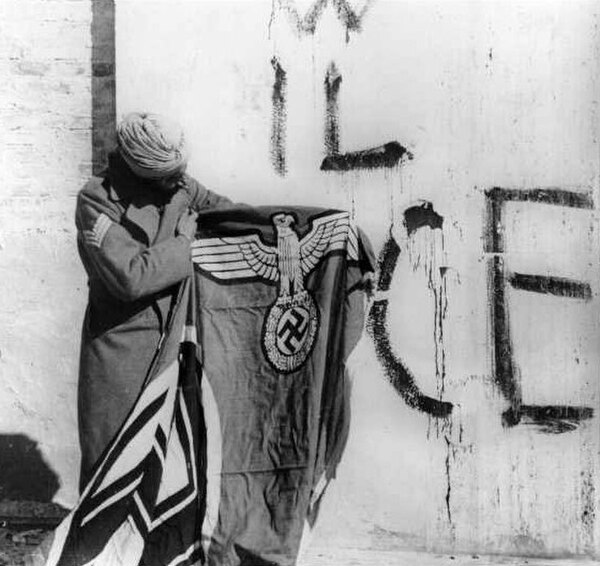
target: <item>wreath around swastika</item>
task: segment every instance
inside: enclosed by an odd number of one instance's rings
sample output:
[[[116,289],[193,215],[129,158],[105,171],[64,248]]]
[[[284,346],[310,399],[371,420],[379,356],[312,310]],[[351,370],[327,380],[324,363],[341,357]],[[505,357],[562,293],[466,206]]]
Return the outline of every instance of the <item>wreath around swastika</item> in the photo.
[[[306,292],[301,295],[277,301],[271,308],[266,318],[263,330],[263,348],[267,359],[276,370],[282,373],[290,373],[298,369],[306,360],[312,351],[319,326],[319,313],[313,298]]]

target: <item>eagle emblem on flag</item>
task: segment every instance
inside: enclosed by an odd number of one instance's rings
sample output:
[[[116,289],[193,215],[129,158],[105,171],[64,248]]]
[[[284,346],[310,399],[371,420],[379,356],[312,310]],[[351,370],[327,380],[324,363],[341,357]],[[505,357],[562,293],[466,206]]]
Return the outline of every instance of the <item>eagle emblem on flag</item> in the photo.
[[[267,359],[274,369],[282,373],[291,373],[301,367],[311,353],[320,325],[320,314],[314,299],[305,286],[307,277],[325,257],[335,252],[345,252],[350,260],[358,261],[358,240],[357,231],[347,212],[337,212],[314,218],[311,222],[311,229],[301,238],[295,229],[295,216],[288,212],[279,212],[270,217],[276,233],[276,245],[268,245],[257,233],[239,236],[208,237],[195,240],[192,245],[192,259],[199,269],[209,274],[218,281],[229,282],[239,279],[262,280],[277,283],[279,295],[270,307],[264,322],[262,337],[263,350]]]

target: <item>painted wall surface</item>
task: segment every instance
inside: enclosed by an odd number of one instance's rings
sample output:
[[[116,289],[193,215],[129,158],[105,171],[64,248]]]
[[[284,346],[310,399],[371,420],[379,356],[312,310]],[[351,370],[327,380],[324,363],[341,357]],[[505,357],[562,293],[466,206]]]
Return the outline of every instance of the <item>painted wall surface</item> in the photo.
[[[91,1],[3,0],[0,4],[0,443],[0,499],[30,499],[55,498],[65,504],[72,503],[76,491],[79,456],[77,444],[76,385],[80,328],[86,301],[86,280],[76,252],[74,218],[75,195],[91,173]]]
[[[191,172],[209,187],[242,202],[332,206],[351,210],[381,255],[382,279],[367,333],[353,357],[353,420],[349,445],[310,542],[313,546],[450,549],[529,554],[585,553],[600,549],[598,525],[598,242],[595,224],[598,178],[597,11],[591,2],[395,2],[377,1],[157,2],[121,0],[117,3],[117,113],[148,108],[184,121],[193,146]],[[361,168],[369,157],[343,154],[397,141],[407,152],[392,144],[370,154],[372,168]],[[326,165],[349,170],[322,171],[321,164]]]
[[[364,337],[352,357],[353,415],[350,440],[335,482],[330,486],[316,528],[305,537],[312,548],[416,549],[558,555],[600,553],[598,294],[598,59],[598,8],[591,2],[402,2],[379,0],[166,1],[117,0],[117,114],[145,108],[171,115],[184,122],[193,146],[191,172],[207,186],[242,202],[330,206],[351,210],[381,259],[377,291]],[[91,2],[80,0],[1,0],[0,5],[0,140],[2,144],[2,189],[0,193],[0,435],[31,438],[61,485],[53,498],[72,504],[77,486],[76,383],[79,331],[85,305],[85,279],[76,254],[73,221],[74,196],[92,170]]]

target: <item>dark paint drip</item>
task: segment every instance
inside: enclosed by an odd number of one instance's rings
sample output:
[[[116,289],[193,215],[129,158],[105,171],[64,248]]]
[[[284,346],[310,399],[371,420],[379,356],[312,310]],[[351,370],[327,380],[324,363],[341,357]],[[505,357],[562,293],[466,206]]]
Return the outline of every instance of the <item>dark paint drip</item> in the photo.
[[[402,158],[412,159],[413,155],[397,141],[393,141],[383,145],[363,150],[336,155],[329,155],[322,161],[320,169],[323,171],[347,171],[359,169],[371,169],[390,168],[396,166]]]
[[[421,204],[407,208],[404,212],[404,223],[406,227],[408,235],[410,236],[418,229],[422,227],[427,226],[433,229],[442,229],[443,227],[444,218],[435,211],[431,202],[426,201]]]
[[[451,414],[453,405],[424,395],[420,390],[408,368],[397,357],[392,350],[386,325],[388,309],[388,301],[384,299],[375,301],[370,311],[367,322],[367,328],[374,341],[377,358],[382,365],[390,382],[408,405],[435,417],[447,417]],[[391,236],[386,242],[378,258],[379,276],[377,291],[388,291],[400,252],[400,248],[394,238]]]
[[[444,436],[445,441],[447,449],[445,463],[446,480],[447,486],[445,498],[447,517],[451,526],[452,524],[451,501],[451,482],[450,467],[451,447],[451,443],[448,436]]]
[[[272,166],[278,175],[285,176],[287,172],[286,155],[286,133],[287,111],[286,105],[287,87],[287,74],[275,56],[271,62],[275,75],[272,94],[272,114],[271,137],[271,145],[270,149]]]
[[[511,406],[502,416],[504,426],[514,426],[520,423],[538,425],[543,432],[560,433],[574,430],[582,420],[590,419],[594,411],[587,407],[522,405],[521,388],[514,360],[510,331],[509,312],[506,296],[506,287],[509,282],[516,289],[578,299],[591,300],[591,288],[588,284],[563,278],[522,274],[509,275],[506,271],[502,255],[505,250],[503,228],[503,211],[505,202],[527,202],[581,209],[594,209],[593,200],[589,194],[553,188],[521,190],[505,189],[496,187],[486,191],[485,251],[494,255],[488,259],[488,286],[491,326],[491,339],[493,346],[493,363],[494,381]]]
[[[589,284],[565,278],[514,273],[510,276],[509,281],[514,288],[526,291],[572,298],[581,299],[588,301],[592,299],[592,290]]]
[[[315,33],[317,26],[325,8],[331,3],[335,8],[338,19],[342,22],[346,29],[346,41],[349,41],[349,37],[350,31],[358,32],[362,31],[362,22],[370,6],[374,0],[366,0],[360,11],[355,11],[350,3],[346,0],[319,0],[315,1],[303,17],[300,16],[294,0],[278,0],[279,8],[286,13],[291,24],[296,30],[299,35],[305,34],[310,35]]]
[[[444,240],[442,231],[444,218],[434,210],[432,203],[426,201],[419,205],[410,207],[404,211],[404,223],[407,229],[410,245],[410,255],[413,271],[421,267],[427,279],[429,289],[434,301],[434,315],[433,338],[435,353],[436,381],[438,389],[438,398],[442,399],[445,389],[445,371],[444,323],[447,312],[448,305],[446,276],[449,268],[439,265],[444,256]],[[428,231],[420,232],[426,226]]]
[[[595,497],[596,493],[594,481],[593,468],[594,465],[592,461],[589,461],[586,468],[582,473],[581,496],[581,520],[586,540],[586,546],[589,551],[593,551],[594,532],[596,519],[595,504]]]
[[[339,115],[338,98],[342,77],[334,63],[332,62],[329,67],[326,74],[324,83],[325,87],[326,107],[324,140],[325,144],[326,152],[328,156],[339,154]]]
[[[446,272],[439,268],[440,276],[439,283],[435,284],[431,278],[429,282],[429,287],[433,295],[435,308],[434,309],[434,337],[435,355],[436,379],[438,386],[438,395],[441,400],[445,391],[445,386],[446,368],[445,363],[446,359],[444,341],[444,322],[446,317],[448,305],[447,290],[447,284],[445,276]]]

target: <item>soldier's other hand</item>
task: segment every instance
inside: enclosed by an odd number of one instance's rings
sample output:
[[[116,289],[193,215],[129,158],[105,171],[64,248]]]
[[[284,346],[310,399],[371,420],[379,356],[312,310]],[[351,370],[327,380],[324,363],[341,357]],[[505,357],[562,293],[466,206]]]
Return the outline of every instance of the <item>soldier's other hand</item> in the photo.
[[[188,209],[181,217],[178,222],[176,231],[177,235],[182,235],[186,237],[190,242],[194,240],[195,232],[196,234],[198,213],[190,209]]]

